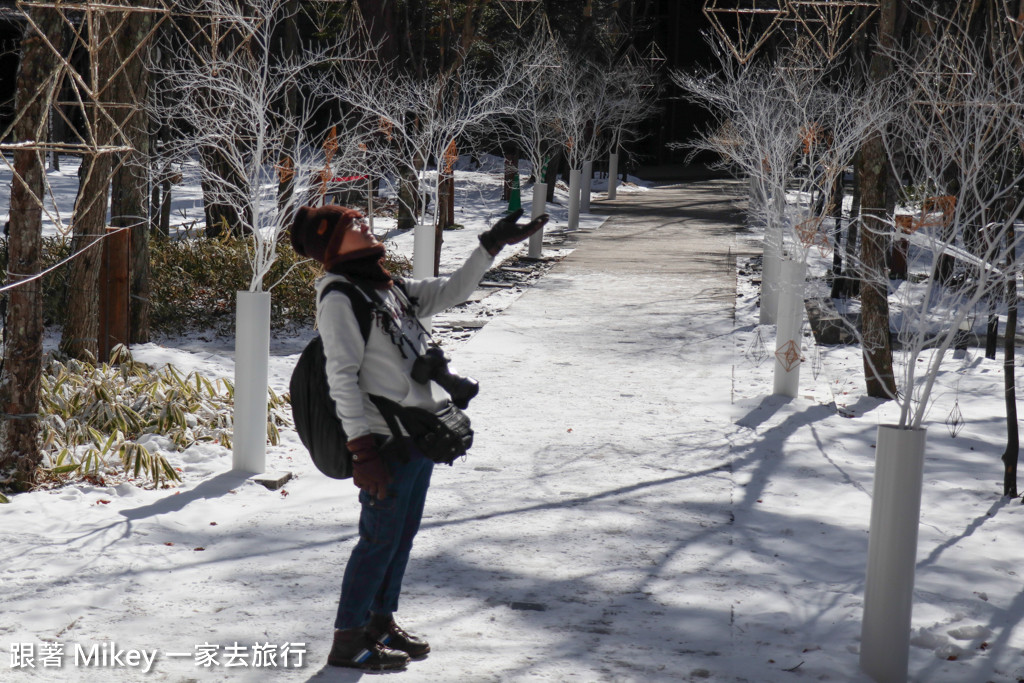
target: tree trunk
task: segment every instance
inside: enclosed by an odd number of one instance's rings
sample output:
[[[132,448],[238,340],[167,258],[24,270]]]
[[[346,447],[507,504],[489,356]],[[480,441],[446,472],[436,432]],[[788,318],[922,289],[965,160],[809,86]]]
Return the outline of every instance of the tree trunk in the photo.
[[[0,402],[4,415],[0,428],[0,481],[9,477],[13,489],[25,490],[33,485],[42,457],[39,440],[40,427],[38,415],[42,367],[43,313],[41,280],[37,279],[8,291],[9,303],[4,330],[5,340],[2,371],[0,375]],[[14,152],[15,179],[11,182],[7,284],[13,284],[39,272],[41,265],[41,210],[35,200],[43,197],[44,153],[26,149]],[[31,99],[36,88],[48,78],[55,69],[56,57],[46,46],[42,37],[29,28],[22,42],[21,57],[16,84],[16,110],[23,114],[14,128],[14,142],[31,141],[41,139],[53,93],[52,88],[35,100]],[[32,8],[32,16],[49,41],[58,49],[61,45],[61,20],[56,10]]]
[[[862,215],[864,228],[861,232],[861,319],[862,351],[868,396],[887,399],[896,398],[896,387],[892,361],[888,304],[888,279],[886,271],[885,256],[890,231],[886,219],[889,196],[889,166],[885,148],[880,136],[876,134],[868,138],[861,147],[859,163]],[[891,72],[892,64],[884,49],[893,46],[899,0],[883,0],[878,35],[878,46],[871,58],[870,77],[879,82]]]
[[[560,167],[563,165],[564,153],[560,148],[555,150],[551,158],[548,163],[544,177],[544,181],[547,186],[546,202],[554,202],[554,194]]]
[[[830,193],[831,201],[831,213],[834,223],[832,235],[833,251],[832,280],[833,292],[836,286],[836,280],[841,278],[843,270],[842,245],[842,224],[844,193],[843,171],[840,171],[837,175]]]
[[[516,178],[518,174],[519,159],[517,152],[509,152],[504,155],[504,167],[503,186],[502,201],[506,203],[510,201]]]
[[[454,172],[450,174],[444,173],[438,185],[438,202],[437,223],[435,227],[434,260],[434,272],[435,276],[439,274],[441,251],[444,236],[443,231],[454,224],[454,206],[455,182]]]
[[[236,196],[230,200],[219,197],[218,193],[242,194],[236,189],[246,186],[244,180],[229,158],[218,149],[206,147],[200,150],[200,157],[206,171],[221,180],[218,188],[214,188],[207,182],[203,182],[204,208],[206,224],[205,233],[208,238],[217,238],[224,234],[225,230],[239,236],[247,234],[253,219],[243,196]],[[238,208],[243,207],[244,213],[240,214]]]
[[[54,143],[62,141],[63,137],[63,120],[55,107],[49,107],[48,139]],[[55,150],[50,152],[49,156],[50,162],[50,170],[55,171],[60,171],[60,154]]]
[[[1017,497],[1017,471],[1019,452],[1019,428],[1016,405],[1015,384],[1015,341],[1017,328],[1018,302],[1015,261],[1016,257],[1014,227],[1010,221],[1007,237],[1009,248],[1008,260],[1011,265],[1007,270],[1011,273],[1006,286],[1007,312],[1007,319],[1004,335],[1004,360],[1003,364],[1007,429],[1007,446],[1001,458],[1004,464],[1004,496]]]
[[[994,295],[989,297],[989,306],[987,323],[986,328],[986,339],[985,358],[995,360],[996,356],[998,329],[998,316],[995,297]]]
[[[417,174],[415,169],[406,167],[402,169],[399,184],[399,200],[397,226],[398,230],[407,230],[412,228],[416,225],[422,202],[420,198]]]
[[[113,172],[110,210],[112,226],[130,228],[130,326],[129,343],[147,343],[150,337],[149,325],[150,309],[149,216],[148,196],[149,176],[149,125],[143,106],[148,95],[149,71],[144,67],[148,48],[144,47],[123,65],[123,70],[111,83],[111,99],[120,106],[114,115],[134,151],[122,155],[119,166]],[[116,37],[116,48],[121,60],[133,54],[136,47],[148,42],[155,15],[148,13],[131,13]]]
[[[287,9],[290,14],[289,20],[284,24],[281,48],[282,56],[288,60],[297,54],[300,40],[297,22],[299,9],[297,0],[292,0]],[[282,174],[279,179],[278,190],[278,209],[284,209],[290,205],[294,191],[294,174]],[[288,89],[285,99],[283,116],[290,118],[295,116],[299,109],[297,85],[293,83]],[[297,158],[296,148],[297,142],[295,135],[289,132],[283,146],[286,155],[293,159]],[[283,163],[285,159],[279,159],[277,163]]]
[[[396,28],[395,3],[381,0],[358,0],[358,5],[366,25],[369,34],[370,44],[378,45],[378,57],[381,63],[389,64],[398,56],[398,39],[402,34]]]
[[[103,246],[101,239],[105,232],[111,176],[112,158],[110,153],[86,152],[83,156],[80,176],[81,180],[72,218],[73,232],[73,251],[81,254],[71,261],[67,300],[67,313],[59,349],[72,357],[82,360],[97,359],[98,347],[98,280]],[[116,55],[112,41],[106,43],[91,56],[96,62],[94,71],[96,82],[89,84],[94,93],[105,92],[102,98],[105,104],[109,101],[104,86],[114,74]],[[109,145],[113,138],[113,130],[108,119],[93,107],[89,114],[96,146]],[[100,19],[93,23],[97,31],[107,31],[106,35],[110,35],[110,28]]]

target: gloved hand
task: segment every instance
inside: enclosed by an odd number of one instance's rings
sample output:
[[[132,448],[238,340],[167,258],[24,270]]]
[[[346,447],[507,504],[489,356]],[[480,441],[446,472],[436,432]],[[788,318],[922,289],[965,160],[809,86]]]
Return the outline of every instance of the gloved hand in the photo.
[[[488,230],[480,234],[479,238],[480,242],[491,256],[495,256],[505,245],[518,243],[526,239],[544,226],[548,220],[548,215],[544,214],[524,225],[517,225],[517,221],[525,211],[519,209],[498,221]]]
[[[347,446],[352,455],[353,467],[353,483],[370,495],[382,500],[387,497],[387,487],[392,481],[392,477],[385,462],[379,455],[373,435],[370,434],[348,441]]]

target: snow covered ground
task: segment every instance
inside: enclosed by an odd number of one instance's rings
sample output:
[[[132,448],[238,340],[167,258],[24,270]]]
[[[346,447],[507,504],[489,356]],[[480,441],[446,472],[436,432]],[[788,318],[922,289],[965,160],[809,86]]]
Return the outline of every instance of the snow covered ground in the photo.
[[[864,397],[860,356],[856,348],[806,346],[799,399],[771,399],[771,362],[757,362],[758,338],[771,345],[774,328],[758,325],[751,256],[760,236],[723,221],[710,226],[710,210],[732,204],[723,183],[692,197],[687,188],[629,192],[587,217],[575,251],[526,290],[500,290],[446,319],[490,320],[475,336],[450,340],[458,369],[480,380],[484,390],[470,408],[479,442],[466,460],[436,471],[424,525],[413,554],[399,617],[414,631],[430,637],[435,652],[400,676],[409,681],[866,681],[857,665],[876,426],[892,420],[894,407]],[[360,675],[324,666],[341,573],[356,535],[356,488],[318,475],[292,431],[284,430],[282,444],[268,451],[268,468],[296,475],[282,490],[270,491],[230,472],[231,455],[207,443],[167,456],[184,472],[176,489],[80,485],[16,496],[0,509],[0,643],[0,681],[356,681]],[[1024,679],[1024,507],[1001,499],[1003,421],[1001,359],[990,362],[973,349],[946,362],[929,420],[910,669],[916,683],[1015,683]],[[462,172],[457,185],[473,195],[461,203],[463,230],[447,233],[443,269],[451,269],[475,245],[477,233],[502,211],[496,174]],[[177,338],[133,348],[137,359],[199,370],[213,377],[233,375],[233,341]],[[600,246],[637,244],[649,234],[670,236],[673,249],[689,249],[696,270],[685,277],[663,275],[662,267],[682,268],[674,250],[648,254],[640,265],[600,260]],[[310,332],[272,339],[271,384],[281,391]],[[641,222],[677,200],[686,206],[652,227]],[[966,423],[954,439],[944,422],[956,404]],[[549,228],[565,227],[564,191]],[[411,234],[393,236],[392,249],[411,251]],[[562,258],[573,244],[550,243],[548,253]]]

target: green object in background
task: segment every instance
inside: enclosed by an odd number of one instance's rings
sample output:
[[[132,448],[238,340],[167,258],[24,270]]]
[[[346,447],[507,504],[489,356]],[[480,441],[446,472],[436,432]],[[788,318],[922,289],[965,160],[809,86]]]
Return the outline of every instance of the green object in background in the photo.
[[[522,208],[520,187],[519,174],[515,173],[513,177],[508,207],[508,211],[511,212],[518,210]]]

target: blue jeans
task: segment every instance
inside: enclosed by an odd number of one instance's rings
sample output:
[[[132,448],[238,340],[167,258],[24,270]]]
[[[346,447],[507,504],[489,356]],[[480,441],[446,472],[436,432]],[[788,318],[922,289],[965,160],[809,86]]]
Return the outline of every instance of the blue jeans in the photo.
[[[362,508],[359,523],[359,540],[352,552],[345,570],[335,625],[336,629],[349,629],[363,627],[369,622],[371,614],[390,614],[397,611],[399,595],[414,538],[419,528],[434,463],[423,455],[407,440],[410,457],[408,462],[389,462],[393,480],[388,489],[388,498],[381,500],[370,496],[364,491],[360,491],[359,498]]]

